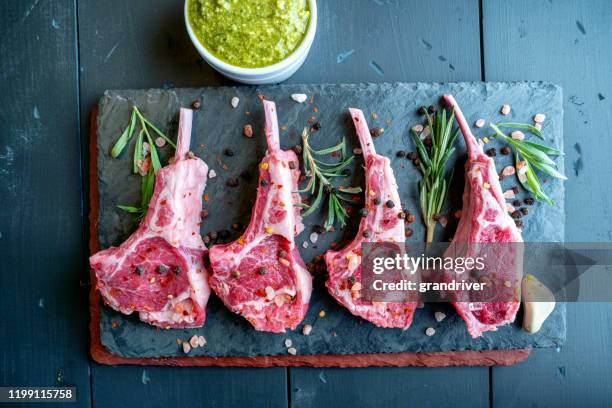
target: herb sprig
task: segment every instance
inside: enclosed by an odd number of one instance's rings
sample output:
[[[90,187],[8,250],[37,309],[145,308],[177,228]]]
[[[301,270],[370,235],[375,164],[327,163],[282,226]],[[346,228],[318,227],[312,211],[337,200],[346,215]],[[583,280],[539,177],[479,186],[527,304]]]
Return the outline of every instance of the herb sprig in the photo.
[[[452,177],[452,171],[446,172],[446,164],[455,150],[453,146],[459,131],[458,127],[453,130],[454,112],[447,119],[446,110],[437,111],[433,116],[426,112],[427,126],[431,139],[431,145],[429,149],[425,146],[418,133],[411,129],[412,138],[417,148],[420,159],[419,167],[423,177],[420,183],[420,203],[421,211],[426,227],[426,242],[431,243],[433,241],[436,224],[444,202],[447,196]]]
[[[110,153],[113,158],[116,158],[124,151],[135,132],[139,123],[140,129],[136,138],[136,142],[133,159],[133,170],[134,174],[141,173],[141,202],[139,207],[123,205],[117,205],[118,208],[129,213],[133,214],[135,221],[140,221],[146,214],[151,197],[152,197],[155,183],[155,173],[161,169],[162,167],[151,132],[153,132],[163,139],[170,145],[176,149],[175,143],[171,140],[147,119],[142,114],[136,106],[133,106],[130,121],[121,135],[112,148]],[[150,166],[143,175],[141,172],[141,167],[148,157],[150,157]],[[150,151],[146,151],[143,147],[145,136]]]
[[[348,195],[362,193],[361,187],[335,187],[332,182],[333,178],[346,176],[344,170],[354,161],[354,156],[347,157],[345,138],[337,145],[321,150],[316,150],[311,147],[308,141],[308,131],[306,127],[302,134],[302,153],[304,173],[308,180],[306,185],[299,193],[308,193],[315,198],[310,205],[303,203],[299,206],[306,209],[301,215],[306,217],[313,213],[321,204],[325,200],[324,195],[327,195],[327,216],[324,226],[325,230],[330,230],[336,221],[342,226],[346,225],[348,214],[342,202],[355,203]],[[340,153],[340,161],[335,163],[326,163],[316,157]]]
[[[533,168],[538,169],[544,173],[559,179],[566,180],[566,176],[559,171],[556,163],[552,160],[550,156],[557,157],[563,155],[563,152],[555,148],[541,144],[525,140],[516,140],[502,132],[499,128],[506,127],[524,129],[543,139],[544,138],[540,131],[531,125],[523,124],[492,124],[491,122],[490,127],[496,132],[493,137],[502,139],[514,149],[515,153],[515,161],[516,173],[520,183],[527,190],[533,194],[535,198],[548,204],[554,205],[554,201],[547,196]]]

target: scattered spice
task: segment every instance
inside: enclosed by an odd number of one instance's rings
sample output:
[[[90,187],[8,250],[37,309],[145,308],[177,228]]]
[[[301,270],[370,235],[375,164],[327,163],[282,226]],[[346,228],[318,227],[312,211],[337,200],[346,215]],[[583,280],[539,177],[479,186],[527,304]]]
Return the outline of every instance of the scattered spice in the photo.
[[[521,213],[526,216],[527,214],[528,216],[529,210],[529,209],[524,207],[520,209]]]
[[[387,208],[393,208],[395,207],[395,203],[391,200],[388,200],[385,204]]]
[[[292,94],[291,97],[295,102],[300,103],[305,103],[308,98],[306,94],[300,93],[295,93],[297,94]]]
[[[519,228],[522,228],[523,226],[523,221],[521,220],[516,219],[515,221],[515,225]]]
[[[509,155],[511,151],[511,149],[507,146],[505,146],[501,148],[501,151],[502,155]]]
[[[235,270],[231,272],[231,276],[234,278],[239,278],[241,274],[240,273],[238,270]]]
[[[517,219],[521,218],[522,217],[522,213],[520,211],[516,210],[515,211],[511,213],[512,218]]]
[[[546,118],[545,114],[539,113],[535,115],[533,119],[535,123],[540,123],[540,124],[544,122]]]
[[[507,104],[503,104],[500,110],[500,111],[502,115],[508,115],[510,113],[511,109],[509,105]]]
[[[486,152],[487,156],[491,157],[495,157],[497,153],[495,148],[489,148],[491,149],[487,149]]]
[[[421,115],[425,115],[427,112],[427,107],[423,106],[422,106],[418,108],[417,113]]]
[[[321,310],[318,315],[320,318],[324,318],[326,316],[326,312],[323,310]]]
[[[368,230],[364,230],[362,234],[364,238],[369,238],[370,236],[370,232]]]
[[[189,343],[187,342],[182,342],[182,348],[184,353],[186,354],[190,352],[191,351],[191,347]]]
[[[305,324],[303,327],[302,331],[303,335],[307,335],[306,336],[310,334],[312,330],[312,326],[309,324]]]
[[[428,327],[425,332],[426,335],[430,337],[434,335],[435,333],[435,329],[431,327]]]
[[[234,96],[234,98],[233,96],[230,103],[231,103],[232,108],[237,108],[239,104],[239,100],[240,101],[238,97]]]
[[[159,274],[163,274],[167,273],[168,269],[167,265],[161,264],[156,268],[156,272]]]
[[[297,354],[297,350],[293,347],[291,347],[287,349],[287,352],[292,355],[296,355]]]
[[[480,128],[482,128],[486,123],[487,122],[483,119],[478,119],[475,123],[475,127]]]
[[[523,200],[523,201],[525,205],[530,205],[530,206],[534,204],[535,203],[535,199],[531,197],[528,197]]]
[[[370,130],[371,137],[378,137],[384,133],[384,128],[380,127],[375,127]]]
[[[401,150],[396,152],[396,157],[401,158],[405,157],[406,156],[406,152]]]
[[[264,267],[260,267],[258,270],[258,274],[261,275],[265,275],[267,272],[267,268]]]
[[[135,273],[139,275],[140,277],[145,272],[145,268],[141,265],[137,265],[135,269]]]
[[[161,137],[157,137],[155,140],[155,145],[160,148],[165,146],[166,145],[166,141],[165,139]]]
[[[248,138],[252,138],[253,136],[253,130],[252,125],[248,124],[245,124],[243,128],[243,135]]]
[[[444,320],[446,316],[443,312],[439,312],[439,311],[434,313],[435,320],[438,322],[440,322]]]
[[[229,157],[233,157],[234,156],[234,152],[231,148],[227,148],[224,150],[224,154]]]
[[[410,228],[406,228],[405,233],[405,237],[411,237],[413,234],[413,230]]]
[[[201,102],[200,100],[196,100],[192,102],[192,108],[196,110],[200,109],[201,107]]]
[[[424,128],[422,124],[417,124],[413,126],[412,126],[411,130],[418,133],[422,132]]]

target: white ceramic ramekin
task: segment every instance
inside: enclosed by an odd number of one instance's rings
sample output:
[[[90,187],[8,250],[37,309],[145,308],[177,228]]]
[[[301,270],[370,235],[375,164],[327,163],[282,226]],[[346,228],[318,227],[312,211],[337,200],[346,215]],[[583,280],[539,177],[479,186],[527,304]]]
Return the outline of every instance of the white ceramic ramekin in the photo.
[[[189,21],[188,12],[188,0],[186,0],[184,8],[184,18],[187,31],[192,42],[204,60],[216,70],[225,76],[237,82],[248,84],[272,84],[281,82],[287,79],[295,73],[301,66],[305,60],[308,54],[316,34],[317,20],[317,7],[316,0],[309,0],[310,18],[308,29],[304,38],[296,50],[284,59],[272,65],[259,68],[245,68],[232,65],[221,60],[210,53],[199,40],[192,29]]]

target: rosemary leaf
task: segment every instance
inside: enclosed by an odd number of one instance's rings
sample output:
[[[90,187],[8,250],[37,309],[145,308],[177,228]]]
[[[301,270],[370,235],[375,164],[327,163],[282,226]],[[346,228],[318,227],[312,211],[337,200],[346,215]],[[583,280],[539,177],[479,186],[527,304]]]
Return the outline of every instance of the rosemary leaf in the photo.
[[[131,116],[130,123],[128,124],[118,140],[116,141],[111,150],[111,156],[116,159],[126,147],[132,135],[135,128],[136,119],[136,115],[134,109]]]
[[[539,130],[535,127],[531,125],[522,123],[498,123],[497,126],[501,128],[510,128],[526,130],[530,133],[531,133],[543,140],[545,139],[541,131]]]

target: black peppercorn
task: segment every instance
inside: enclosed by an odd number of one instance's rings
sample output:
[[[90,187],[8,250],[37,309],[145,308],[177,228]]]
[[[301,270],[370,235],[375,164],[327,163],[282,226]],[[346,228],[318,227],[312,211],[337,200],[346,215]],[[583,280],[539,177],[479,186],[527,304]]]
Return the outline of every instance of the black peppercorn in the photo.
[[[287,252],[284,250],[280,250],[278,254],[279,257],[281,258],[285,258],[287,256]]]
[[[348,285],[352,287],[356,282],[356,278],[353,276],[351,276],[347,278],[347,281]]]
[[[182,273],[182,269],[181,266],[177,265],[173,267],[172,270],[175,275],[180,275]]]
[[[529,211],[529,209],[527,208],[521,208],[520,210],[523,215],[528,215]]]
[[[433,105],[430,105],[427,109],[428,113],[432,114],[436,112],[437,111],[437,107]]]
[[[137,265],[135,269],[135,273],[141,276],[145,271],[144,267],[141,265]]]
[[[510,154],[511,151],[509,147],[507,146],[505,146],[501,148],[501,152],[503,155],[507,155]]]
[[[156,272],[159,274],[163,274],[167,272],[168,271],[168,267],[165,265],[161,264],[156,268]]]
[[[535,203],[535,199],[531,197],[528,197],[524,199],[524,204],[527,205],[533,205]]]
[[[267,187],[268,185],[268,181],[264,179],[262,179],[260,183],[261,187]]]
[[[486,150],[486,154],[490,157],[495,157],[496,155],[496,150],[495,148],[491,148]]]
[[[202,209],[200,216],[201,214],[201,218],[203,218],[203,219],[208,217],[209,215],[209,211],[205,209],[203,211]]]
[[[514,186],[513,188],[512,186],[512,192],[513,190],[514,194],[518,194],[519,193],[519,189],[518,186]]]
[[[395,204],[392,200],[388,200],[385,204],[387,208],[392,208],[396,205]]]
[[[513,206],[516,207],[520,206],[521,203],[520,200],[514,200],[512,203]]]
[[[400,211],[398,214],[398,218],[403,219],[404,219],[406,215],[405,215],[404,211]]]
[[[294,161],[290,161],[288,165],[291,170],[293,170],[297,168],[297,163]]]
[[[312,228],[314,233],[321,234],[325,232],[325,228],[323,226],[319,225],[314,225]]]
[[[368,214],[368,210],[366,208],[362,208],[361,210],[360,208],[360,213],[361,217],[366,217]]]
[[[406,154],[406,156],[409,160],[413,160],[417,158],[417,156],[416,152],[411,151]]]
[[[421,115],[425,115],[427,112],[427,107],[423,106],[422,106],[418,108],[417,113]]]
[[[523,227],[523,221],[518,219],[515,220],[515,225],[519,228]]]
[[[521,218],[522,216],[522,215],[521,211],[517,210],[516,210],[511,213],[512,218],[517,219]]]
[[[373,204],[376,205],[380,205],[381,203],[381,199],[377,197],[373,199]]]
[[[231,148],[227,148],[224,150],[224,154],[229,157],[230,157],[234,156],[234,152]]]
[[[401,158],[405,157],[406,156],[406,152],[401,150],[396,152],[396,157]]]
[[[362,234],[364,238],[369,238],[370,236],[370,235],[369,231],[366,230],[362,232],[364,233]]]
[[[261,275],[265,275],[267,273],[267,269],[264,267],[260,267],[258,270],[258,274]]]

